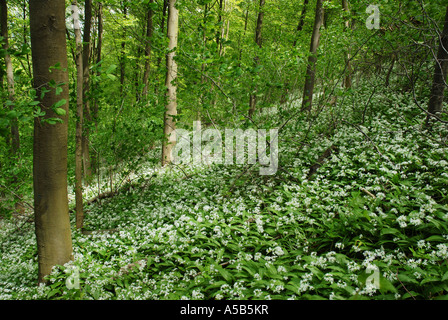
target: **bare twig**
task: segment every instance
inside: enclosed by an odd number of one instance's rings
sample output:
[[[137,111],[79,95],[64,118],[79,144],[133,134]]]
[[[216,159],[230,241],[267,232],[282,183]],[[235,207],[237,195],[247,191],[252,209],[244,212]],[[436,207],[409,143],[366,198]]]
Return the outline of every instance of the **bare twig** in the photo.
[[[413,299],[414,300],[416,300],[414,296],[413,296],[411,292],[409,292],[405,285],[402,282],[399,278],[398,275],[398,270],[397,268],[396,276],[398,280],[402,286],[406,291]]]
[[[376,199],[376,196],[366,189],[362,187],[359,189],[364,192],[373,198]]]
[[[354,127],[365,136],[374,147],[381,157],[385,157],[384,156],[381,152],[378,147],[368,135],[357,125],[349,122],[343,119],[341,119],[341,121]]]

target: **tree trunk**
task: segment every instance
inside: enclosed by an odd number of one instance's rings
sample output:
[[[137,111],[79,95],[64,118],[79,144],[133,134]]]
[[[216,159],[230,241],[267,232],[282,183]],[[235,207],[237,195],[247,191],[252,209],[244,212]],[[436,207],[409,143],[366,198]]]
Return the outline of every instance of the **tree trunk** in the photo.
[[[121,43],[121,53],[119,58],[120,68],[120,93],[122,97],[125,95],[124,92],[125,70],[126,51],[125,53],[126,46],[126,43],[124,39]],[[123,13],[124,19],[126,19],[127,13],[126,1],[123,1],[122,6]],[[123,40],[126,36],[126,29],[124,29]]]
[[[345,70],[344,87],[348,89],[351,88],[352,84],[351,73],[352,75],[351,58],[350,49],[348,48],[346,53],[345,62]],[[348,0],[342,0],[342,5],[343,9],[346,13],[350,13],[349,4],[348,5]],[[349,19],[345,21],[345,31],[346,31],[350,29],[350,21]]]
[[[310,0],[304,0],[304,2],[302,10],[297,28],[297,33],[299,33],[302,31],[304,24],[304,20],[307,12],[307,8],[309,1]],[[295,39],[293,43],[294,48],[295,47],[297,43],[297,39]]]
[[[14,111],[15,93],[15,88],[13,67],[11,57],[8,51],[9,50],[8,19],[8,12],[6,0],[0,0],[1,20],[1,35],[3,38],[3,49],[5,52],[4,61],[5,59],[6,74],[7,82],[8,98],[11,103],[9,106],[10,111]],[[17,154],[20,147],[20,138],[19,133],[18,122],[16,116],[11,120],[11,124],[10,126],[12,142],[11,147],[12,154]]]
[[[431,121],[432,115],[437,115],[442,112],[444,93],[445,89],[448,70],[448,5],[446,11],[444,22],[444,27],[441,35],[440,44],[438,50],[437,59],[435,63],[432,88],[430,98],[428,104],[428,111],[429,115],[427,116],[426,123],[427,127]]]
[[[218,15],[218,25],[221,25],[219,30],[216,31],[216,41],[219,54],[220,53],[222,48],[221,39],[223,38],[224,30],[224,26],[225,24],[222,17],[224,8],[224,0],[219,0]]]
[[[316,55],[320,37],[320,29],[323,23],[323,6],[322,4],[323,0],[317,0],[316,8],[314,25],[313,30],[310,47],[310,55],[308,59],[308,63],[305,78],[304,92],[303,96],[302,105],[302,110],[311,110],[313,96],[314,86],[314,82],[316,70],[316,65],[317,59]]]
[[[160,29],[162,33],[164,33],[165,27],[166,13],[168,5],[168,0],[164,0],[163,2],[162,17],[160,25]],[[155,86],[154,91],[157,98],[159,87],[159,73],[157,72],[155,76],[156,76],[155,82]],[[157,69],[160,69],[160,67],[162,60],[162,55],[159,55],[159,56],[157,60]]]
[[[245,39],[245,35],[246,37],[248,23],[249,11],[247,8],[245,14],[244,30],[243,37],[243,42]],[[239,48],[240,46],[239,53],[239,61],[238,66],[241,67],[242,55],[243,49],[241,45],[241,43],[239,40]]]
[[[83,38],[82,60],[83,74],[83,92],[84,114],[85,120],[88,125],[92,120],[90,109],[90,102],[88,97],[88,93],[90,89],[90,64],[91,38],[92,4],[92,0],[85,0],[85,18]],[[90,131],[89,126],[83,126],[82,144],[84,181],[88,186],[92,179],[92,174],[90,150]]]
[[[196,119],[197,121],[201,121],[202,113],[202,108],[205,104],[205,99],[204,97],[205,93],[205,89],[204,91],[206,79],[204,75],[205,73],[206,65],[204,61],[205,61],[205,56],[207,40],[206,33],[206,23],[208,12],[208,6],[209,5],[205,4],[204,9],[203,21],[202,30],[202,54],[201,75],[201,92],[200,94],[198,106],[196,112]]]
[[[166,80],[165,84],[167,88],[167,104],[164,119],[164,137],[162,151],[162,166],[163,166],[172,162],[172,150],[176,142],[175,129],[175,121],[172,117],[177,115],[177,87],[175,83],[177,76],[177,62],[174,60],[175,54],[174,48],[177,48],[178,30],[178,10],[175,8],[176,0],[169,0],[168,15],[168,28],[169,48],[169,52],[166,57],[166,65],[167,67]]]
[[[100,1],[98,4],[97,12],[98,34],[96,50],[96,64],[100,64],[102,57],[102,53],[103,31],[103,23],[102,8],[102,4]],[[98,121],[98,112],[99,112],[97,99],[95,99],[93,111],[92,110],[93,119],[96,125],[97,125]],[[98,69],[97,73],[98,77],[100,75],[100,71]]]
[[[72,259],[72,247],[67,188],[67,159],[69,80],[67,71],[68,65],[67,60],[65,14],[65,0],[30,0],[30,30],[31,38],[34,84],[39,96],[42,88],[50,90],[43,98],[40,105],[41,109],[46,112],[45,116],[36,118],[34,122],[33,171],[35,222],[35,230],[38,250],[39,282],[43,282],[45,276],[49,274],[53,266],[65,264]],[[62,99],[68,101],[60,108],[66,111],[64,116],[57,115],[50,107]],[[47,85],[52,79],[64,90],[57,96],[55,88],[51,88]],[[43,121],[49,118],[59,118],[63,122],[54,124]],[[49,69],[57,65],[61,67]]]
[[[28,1],[24,0],[23,3],[22,8],[23,28],[23,40],[25,45],[28,46],[28,41],[27,36],[28,38],[29,34],[27,19],[27,5]],[[31,79],[32,75],[30,56],[28,52],[27,51],[26,55],[27,71],[27,72]]]
[[[77,117],[76,126],[75,162],[75,202],[76,222],[76,226],[78,229],[82,228],[84,216],[83,210],[82,171],[82,164],[83,126],[83,85],[84,79],[83,75],[84,71],[83,66],[83,46],[81,36],[79,17],[79,9],[76,1],[75,0],[72,6],[74,23],[74,28],[76,47],[76,54],[75,58],[77,73],[77,104],[76,113]]]
[[[263,47],[262,46],[262,40],[261,33],[263,21],[264,12],[263,7],[265,3],[265,0],[260,0],[258,17],[257,20],[255,36],[255,41],[259,48]],[[257,99],[256,98],[256,94],[257,88],[255,87],[251,90],[254,92],[250,94],[249,103],[249,113],[248,115],[251,119],[255,111]],[[257,55],[254,59],[255,65],[256,66],[257,66],[259,58]]]
[[[151,45],[152,38],[153,32],[153,10],[151,5],[153,4],[154,0],[150,0],[149,4],[150,4],[147,15],[147,28],[146,33],[145,56],[145,66],[143,80],[144,87],[143,92],[143,96],[146,97],[148,93],[148,82],[150,70]]]

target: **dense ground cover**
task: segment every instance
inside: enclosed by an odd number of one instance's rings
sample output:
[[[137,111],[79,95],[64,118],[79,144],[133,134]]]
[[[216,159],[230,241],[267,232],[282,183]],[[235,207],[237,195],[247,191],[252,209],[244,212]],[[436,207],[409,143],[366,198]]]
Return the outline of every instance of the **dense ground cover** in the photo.
[[[256,167],[228,166],[223,165],[174,167],[141,172],[142,183],[131,186],[114,197],[93,203],[86,208],[86,228],[90,230],[114,229],[113,232],[85,234],[73,229],[74,262],[54,268],[47,285],[36,286],[37,256],[33,224],[14,219],[0,221],[0,299],[441,299],[448,299],[448,170],[447,127],[438,123],[431,133],[420,128],[425,118],[412,100],[402,94],[392,96],[378,95],[371,99],[369,109],[362,106],[353,111],[348,103],[338,109],[339,114],[324,112],[309,131],[306,119],[292,122],[283,128],[280,134],[280,168],[275,176],[259,176]],[[77,269],[80,274],[80,289],[68,289],[66,281]],[[365,93],[351,98],[367,102],[370,93]],[[327,130],[330,115],[336,119],[334,130]],[[329,148],[334,151],[322,157]],[[313,167],[319,159],[322,165]]]

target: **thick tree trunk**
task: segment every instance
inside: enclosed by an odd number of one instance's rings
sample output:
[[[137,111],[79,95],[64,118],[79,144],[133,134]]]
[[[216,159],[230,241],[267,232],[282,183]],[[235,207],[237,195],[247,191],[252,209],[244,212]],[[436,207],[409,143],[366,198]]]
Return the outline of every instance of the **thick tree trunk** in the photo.
[[[315,78],[317,57],[316,56],[319,43],[320,35],[320,29],[323,23],[323,6],[322,4],[323,0],[317,0],[316,8],[314,25],[313,30],[310,47],[310,54],[309,58],[305,77],[305,81],[303,97],[302,104],[302,110],[311,110],[314,88],[314,82]]]
[[[67,188],[67,154],[69,83],[66,43],[65,0],[30,0],[30,27],[34,81],[34,85],[40,97],[41,87],[49,90],[41,101],[40,108],[47,113],[43,117],[35,118],[34,127],[34,151],[33,168],[34,190],[35,227],[38,251],[39,282],[43,282],[45,276],[49,274],[53,266],[64,264],[72,259],[72,247]],[[67,113],[61,117],[52,110],[51,106],[62,99],[66,99],[67,103],[60,107]],[[51,88],[47,85],[52,79],[64,90],[57,96],[55,88]],[[49,118],[61,118],[62,123],[52,124],[42,121]],[[60,67],[50,69],[56,65]]]
[[[448,7],[447,5],[444,26],[441,36],[440,43],[438,50],[437,59],[435,63],[435,67],[431,92],[430,98],[428,104],[428,112],[429,114],[426,121],[426,125],[429,125],[431,121],[432,115],[438,115],[442,111],[445,87],[446,87],[446,82],[448,71]]]
[[[257,20],[255,35],[255,41],[259,48],[263,47],[262,46],[262,34],[261,32],[263,23],[264,11],[263,7],[265,3],[265,0],[260,0],[258,17]],[[255,92],[250,94],[249,101],[249,115],[248,113],[249,118],[252,118],[256,108],[256,104],[257,100],[256,95],[257,88],[255,87],[251,90]],[[255,65],[255,67],[258,63],[259,58],[257,55],[254,59]]]
[[[11,111],[14,110],[15,94],[15,88],[13,68],[11,57],[8,51],[9,50],[8,19],[8,13],[7,4],[6,0],[0,0],[1,22],[1,35],[3,38],[3,49],[5,52],[4,61],[5,59],[6,75],[7,81],[8,99],[13,103],[8,106]],[[12,141],[11,146],[11,150],[13,154],[17,153],[20,147],[20,138],[19,133],[18,122],[15,117],[11,122],[10,128]]]
[[[177,87],[175,83],[177,76],[177,62],[174,60],[175,54],[174,48],[177,48],[178,30],[178,10],[175,8],[176,0],[169,0],[168,15],[168,27],[169,49],[166,59],[167,72],[166,75],[166,80],[165,84],[167,88],[167,104],[164,119],[164,134],[165,138],[163,142],[162,151],[162,164],[163,166],[172,162],[172,150],[176,142],[175,129],[175,120],[173,119],[177,114]]]
[[[82,228],[84,219],[83,204],[82,175],[82,169],[83,161],[82,163],[83,127],[83,85],[84,79],[83,75],[84,71],[83,66],[83,45],[82,43],[78,8],[76,0],[72,6],[74,22],[74,27],[76,47],[76,54],[75,58],[77,73],[77,104],[76,113],[77,117],[76,126],[75,162],[75,202],[76,222],[76,226],[78,229]]]

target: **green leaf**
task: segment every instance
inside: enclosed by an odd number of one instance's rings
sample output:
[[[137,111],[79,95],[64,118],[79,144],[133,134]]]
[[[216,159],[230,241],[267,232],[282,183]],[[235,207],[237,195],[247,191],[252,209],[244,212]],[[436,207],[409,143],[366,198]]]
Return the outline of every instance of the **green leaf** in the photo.
[[[399,274],[397,275],[398,279],[402,282],[411,283],[418,285],[420,283],[415,279],[410,277],[405,274]]]
[[[14,110],[12,110],[7,113],[7,117],[10,119],[13,119],[17,117],[17,112]]]
[[[117,67],[117,65],[113,64],[106,70],[106,74],[109,74],[113,72]]]
[[[443,281],[447,281],[448,279],[448,271],[443,275],[442,280]]]
[[[228,271],[223,268],[222,266],[219,266],[216,268],[223,278],[227,281],[231,281],[233,278],[232,274]]]
[[[56,288],[52,290],[48,293],[47,298],[49,298],[53,296],[60,291],[59,288]]]
[[[50,72],[51,73],[53,69],[60,70],[61,68],[61,63],[57,62],[59,63],[57,63],[53,66],[50,66],[49,70]]]
[[[57,115],[62,116],[66,115],[66,110],[61,108],[58,108],[54,109],[54,111]]]
[[[66,104],[68,102],[64,99],[63,99],[59,101],[54,104],[53,107],[55,109],[60,107]]]

